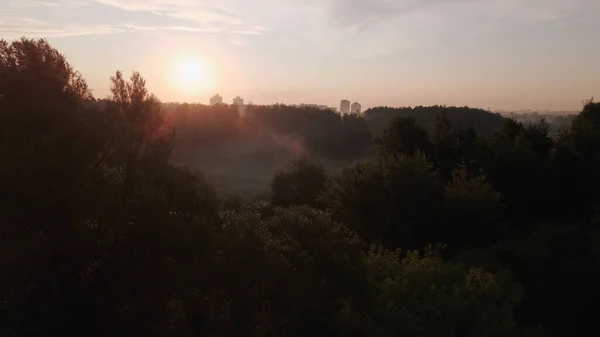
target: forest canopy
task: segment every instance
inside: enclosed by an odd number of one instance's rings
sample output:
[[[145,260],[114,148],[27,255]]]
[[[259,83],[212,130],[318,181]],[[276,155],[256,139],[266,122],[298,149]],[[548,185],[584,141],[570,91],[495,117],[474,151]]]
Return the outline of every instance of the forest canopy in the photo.
[[[600,104],[589,100],[572,122],[553,135],[547,122],[523,123],[478,109],[455,107],[374,108],[361,115],[342,116],[332,111],[286,106],[248,106],[241,116],[238,109],[229,105],[165,104],[148,92],[144,78],[137,71],[128,76],[118,71],[110,79],[111,95],[95,99],[83,78],[48,41],[24,39],[0,43],[0,336],[382,336],[490,336],[595,336],[600,312],[596,303],[600,266],[598,206],[600,198]],[[236,181],[263,187],[258,196],[235,191]],[[228,191],[206,171],[232,175]]]

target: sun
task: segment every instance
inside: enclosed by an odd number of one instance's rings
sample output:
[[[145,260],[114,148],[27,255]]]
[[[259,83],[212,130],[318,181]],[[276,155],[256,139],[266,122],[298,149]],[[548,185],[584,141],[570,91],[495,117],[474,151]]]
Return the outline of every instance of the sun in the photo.
[[[203,64],[198,60],[184,60],[178,64],[177,69],[177,77],[180,84],[185,85],[196,85],[200,84],[205,78],[205,69]]]
[[[176,57],[169,62],[170,66],[165,74],[168,79],[170,86],[180,94],[188,95],[189,99],[205,94],[213,88],[216,75],[214,67],[202,57],[198,55],[189,55],[181,57]]]

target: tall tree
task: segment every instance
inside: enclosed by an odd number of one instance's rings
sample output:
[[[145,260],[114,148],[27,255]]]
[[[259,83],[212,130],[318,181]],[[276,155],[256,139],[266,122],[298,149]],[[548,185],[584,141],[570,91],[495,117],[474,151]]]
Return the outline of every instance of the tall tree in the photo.
[[[305,158],[301,158],[294,161],[287,167],[277,172],[272,181],[271,186],[271,194],[272,192],[271,202],[277,206],[306,205],[317,208],[323,207],[320,201],[320,194],[322,193],[327,177],[325,169],[321,166],[312,164]]]
[[[393,120],[389,128],[384,131],[382,135],[375,139],[376,148],[380,156],[391,155],[414,154],[418,151],[429,153],[431,146],[427,130],[417,125],[414,117],[401,117]]]
[[[381,243],[387,248],[404,247],[415,248],[438,240],[440,218],[444,189],[435,170],[422,154],[413,155],[389,156],[373,161],[359,163],[344,170],[330,180],[324,194],[324,201],[336,220],[341,221],[367,241]]]

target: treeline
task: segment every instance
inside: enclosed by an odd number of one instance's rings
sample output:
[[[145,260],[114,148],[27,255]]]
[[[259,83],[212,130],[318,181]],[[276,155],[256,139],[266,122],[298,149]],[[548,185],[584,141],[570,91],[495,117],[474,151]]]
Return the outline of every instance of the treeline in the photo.
[[[304,158],[295,161],[272,178],[270,203],[245,203],[235,195],[221,195],[200,172],[171,163],[173,148],[185,140],[170,115],[164,113],[157,98],[147,92],[143,78],[136,72],[127,80],[119,71],[111,79],[111,97],[97,102],[81,76],[45,40],[0,41],[0,289],[0,336],[278,336],[596,336],[598,283],[600,274],[597,210],[599,198],[600,104],[589,102],[570,127],[555,138],[549,137],[547,124],[524,125],[508,119],[490,136],[471,125],[453,125],[450,112],[437,114],[429,129],[409,117],[395,118],[376,138],[374,156],[333,174]],[[244,119],[253,131],[252,118],[263,128],[316,135],[305,143],[317,149],[325,127],[298,123],[304,115],[283,113],[290,107],[277,106],[239,118],[230,110],[232,126]],[[189,132],[188,137],[208,137],[199,133]],[[355,122],[363,128],[365,120],[355,117]]]
[[[480,134],[490,135],[500,130],[505,120],[500,114],[493,114],[483,110],[464,107],[448,107],[444,106],[396,108],[382,107],[367,110],[363,115],[346,115],[342,116],[334,111],[308,107],[298,107],[279,104],[270,106],[256,105],[246,105],[241,114],[237,106],[224,104],[215,106],[210,106],[199,104],[163,104],[168,119],[177,130],[175,144],[177,148],[187,149],[218,145],[232,140],[281,135],[296,137],[310,153],[334,160],[353,158],[361,158],[371,154],[373,139],[386,129],[392,120],[399,117],[414,117],[418,125],[430,130],[434,127],[436,117],[441,114],[445,114],[452,124],[457,127],[471,128]]]
[[[351,115],[341,116],[333,111],[307,107],[296,107],[278,104],[272,106],[250,105],[245,106],[241,116],[237,106],[224,104],[215,106],[183,103],[175,105],[169,104],[165,110],[165,114],[177,131],[175,139],[175,145],[183,150],[222,145],[224,143],[240,140],[251,140],[260,139],[264,142],[272,141],[279,136],[284,135],[298,141],[301,146],[311,153],[333,159],[354,158],[364,156],[372,145],[372,137],[365,120],[359,116]]]
[[[373,108],[365,111],[365,117],[369,122],[371,131],[376,136],[386,129],[395,118],[404,117],[413,117],[418,125],[430,131],[434,129],[436,118],[441,114],[446,114],[446,118],[450,121],[453,127],[462,128],[472,128],[477,132],[484,135],[491,135],[497,132],[501,129],[505,119],[499,114],[486,111],[482,109],[477,109],[465,107],[428,106],[430,107],[418,106],[414,107],[404,107],[400,108],[382,107]]]
[[[551,135],[556,136],[560,131],[566,127],[569,127],[577,115],[578,114],[567,112],[561,112],[553,114],[542,114],[534,112],[535,113],[510,113],[505,115],[505,117],[512,119],[518,122],[526,124],[537,123],[544,121],[549,124],[549,130]]]

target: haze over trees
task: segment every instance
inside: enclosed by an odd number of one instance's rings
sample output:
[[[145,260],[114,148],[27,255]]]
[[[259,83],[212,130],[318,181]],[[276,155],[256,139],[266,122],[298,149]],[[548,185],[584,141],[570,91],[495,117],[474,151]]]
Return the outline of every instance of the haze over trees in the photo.
[[[596,336],[600,311],[595,301],[600,294],[600,224],[598,216],[600,193],[600,103],[587,102],[580,113],[553,137],[546,121],[526,124],[481,110],[455,107],[375,108],[360,116],[340,116],[332,112],[278,105],[249,107],[242,117],[233,106],[165,105],[147,91],[142,75],[117,73],[110,78],[111,96],[95,99],[85,82],[60,53],[43,40],[0,41],[0,335],[5,336],[443,336]]]

